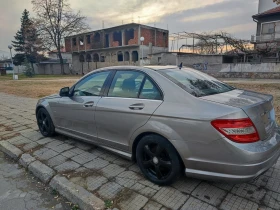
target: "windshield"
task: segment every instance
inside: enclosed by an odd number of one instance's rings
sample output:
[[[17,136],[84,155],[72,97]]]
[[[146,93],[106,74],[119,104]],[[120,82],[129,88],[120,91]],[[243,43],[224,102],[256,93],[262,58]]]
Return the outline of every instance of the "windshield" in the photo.
[[[163,70],[157,71],[160,73],[194,96],[199,97],[216,94],[227,92],[232,90],[235,89],[235,88],[219,81],[216,79],[206,74],[200,72],[196,70],[188,69],[165,69],[167,70]]]

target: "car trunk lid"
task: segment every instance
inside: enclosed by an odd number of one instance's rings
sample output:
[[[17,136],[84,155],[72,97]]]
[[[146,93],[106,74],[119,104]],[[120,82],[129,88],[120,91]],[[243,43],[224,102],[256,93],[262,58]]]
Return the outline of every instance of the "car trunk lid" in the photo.
[[[248,115],[256,127],[259,134],[261,140],[267,139],[274,131],[276,125],[275,120],[275,113],[272,102],[273,100],[273,96],[265,94],[242,90],[235,89],[231,91],[219,94],[212,95],[201,97],[201,99],[210,101],[227,105],[240,108]]]

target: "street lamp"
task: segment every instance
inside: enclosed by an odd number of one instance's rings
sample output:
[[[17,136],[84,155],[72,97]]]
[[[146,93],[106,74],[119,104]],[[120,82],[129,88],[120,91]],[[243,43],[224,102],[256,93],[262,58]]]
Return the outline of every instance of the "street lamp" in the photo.
[[[143,43],[145,39],[144,37],[140,37],[141,44],[142,50],[142,66],[143,64],[143,53],[144,55],[143,51],[143,47],[144,49]]]
[[[15,79],[14,72],[14,68],[12,56],[12,51],[11,51],[13,47],[11,46],[13,45],[9,45],[8,48],[10,49],[10,53],[12,65],[13,71],[13,81]]]

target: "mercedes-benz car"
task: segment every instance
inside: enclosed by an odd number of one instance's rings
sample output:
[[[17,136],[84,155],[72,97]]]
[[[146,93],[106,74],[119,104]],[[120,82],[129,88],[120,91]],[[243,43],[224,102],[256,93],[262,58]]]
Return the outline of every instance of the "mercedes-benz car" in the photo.
[[[59,94],[52,95],[39,100],[36,109],[36,114],[39,128],[42,134],[48,137],[58,133],[97,145],[136,161],[145,177],[156,184],[163,185],[171,184],[184,172],[187,176],[210,180],[229,181],[235,181],[240,182],[250,180],[262,174],[277,162],[280,152],[280,131],[275,119],[273,96],[234,88],[208,75],[194,69],[174,66],[149,66],[145,67],[127,66],[100,68],[87,74],[71,87],[65,87],[61,89]]]

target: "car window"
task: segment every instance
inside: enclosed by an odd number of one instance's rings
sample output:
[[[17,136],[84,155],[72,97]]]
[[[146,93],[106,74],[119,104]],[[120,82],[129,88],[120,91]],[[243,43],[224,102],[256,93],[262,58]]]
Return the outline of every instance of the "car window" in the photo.
[[[108,71],[106,72],[102,72],[93,74],[87,77],[81,81],[75,86],[74,91],[74,96],[100,96],[101,92],[101,90],[110,72]]]
[[[196,70],[188,69],[180,69],[182,70],[174,69],[164,69],[166,70],[157,71],[179,86],[191,94],[197,97],[199,97],[216,94],[227,92],[235,89],[235,88],[220,81],[210,76],[200,72]]]
[[[117,71],[115,75],[108,93],[109,98],[110,97],[114,97],[133,98],[138,98],[139,93],[140,91],[141,85],[145,76],[144,74],[136,71]]]
[[[140,94],[139,97],[139,98],[144,99],[159,100],[163,99],[162,98],[161,94],[159,90],[155,85],[150,79],[146,77],[145,82],[142,89]]]

